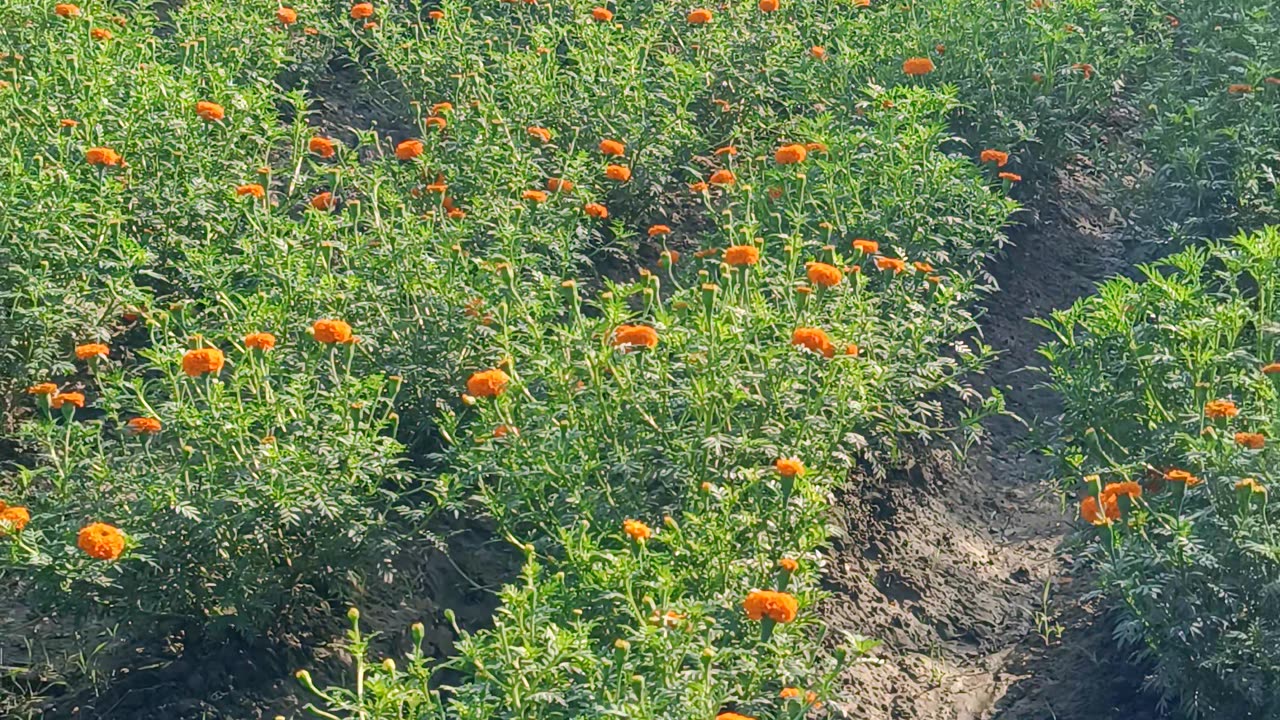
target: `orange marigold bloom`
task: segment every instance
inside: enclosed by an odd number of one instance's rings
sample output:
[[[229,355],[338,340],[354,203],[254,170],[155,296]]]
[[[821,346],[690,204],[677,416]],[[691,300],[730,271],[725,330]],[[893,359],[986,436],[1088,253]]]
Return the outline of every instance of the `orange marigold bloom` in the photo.
[[[759,249],[752,245],[735,245],[725,249],[723,261],[732,266],[747,266],[757,264],[760,257],[760,253]]]
[[[188,352],[183,356],[182,365],[184,373],[191,377],[198,377],[205,374],[218,374],[223,367],[225,360],[223,353],[218,348],[199,348]]]
[[[732,157],[737,155],[739,151],[735,146],[726,146],[721,148],[716,149],[713,154],[719,156],[727,155]]]
[[[828,153],[828,148],[825,144],[818,142],[805,143],[805,149],[809,152]]]
[[[539,139],[541,142],[546,143],[551,141],[551,135],[550,131],[544,128],[535,126],[531,126],[527,128],[528,134]]]
[[[123,552],[125,544],[125,538],[122,532],[116,527],[103,523],[93,523],[86,526],[79,531],[77,541],[78,547],[92,558],[107,561],[117,559]]]
[[[310,206],[315,209],[321,211],[327,211],[331,210],[335,207],[336,202],[332,193],[326,191],[318,194],[311,199]]]
[[[896,274],[906,271],[906,265],[905,261],[897,258],[877,257],[875,263],[877,269],[884,271],[891,270]]]
[[[930,73],[935,70],[935,65],[929,58],[921,57],[914,57],[906,59],[902,66],[903,72],[910,76],[922,76]]]
[[[632,519],[626,519],[623,523],[623,532],[636,542],[642,542],[652,537],[652,531],[644,522]]]
[[[709,189],[709,185],[705,182],[700,181],[692,183],[689,187],[691,192],[698,193],[702,193]]]
[[[778,567],[786,572],[793,573],[798,569],[798,563],[794,558],[784,557],[778,560]]]
[[[257,349],[264,351],[272,349],[276,343],[276,338],[273,334],[264,332],[255,332],[247,335],[242,339],[247,348]]]
[[[757,621],[767,617],[779,623],[790,623],[795,619],[798,611],[798,602],[795,597],[787,593],[764,590],[752,590],[744,601],[743,606],[749,618]]]
[[[501,424],[494,428],[493,433],[494,438],[499,439],[511,435],[519,436],[519,432],[517,428],[513,426],[505,424]]]
[[[102,41],[113,39],[113,34],[108,29],[102,28],[93,28],[91,31],[91,38],[95,40]]]
[[[866,239],[855,239],[852,244],[854,249],[868,255],[873,255],[879,253],[879,247],[878,242]]]
[[[791,345],[803,347],[815,353],[820,353],[829,358],[834,356],[834,347],[826,333],[821,328],[801,327],[794,330],[791,340]]]
[[[782,699],[791,699],[798,700],[802,698],[803,694],[800,689],[793,687],[785,687],[780,691],[779,696]]]
[[[655,237],[655,236],[671,234],[672,230],[668,225],[656,224],[649,227],[647,232],[649,237]]]
[[[807,154],[807,150],[804,145],[796,144],[789,144],[778,149],[775,154],[775,162],[785,165],[802,163],[806,158]]]
[[[7,528],[11,528],[15,532],[20,532],[30,523],[30,514],[26,507],[16,506],[9,507],[0,502],[0,535],[4,535],[8,532]]]
[[[810,48],[809,52],[810,56],[816,59],[825,59],[827,52],[824,47],[815,45]]]
[[[617,327],[613,333],[612,346],[625,348],[638,347],[655,348],[659,341],[658,334],[654,328],[641,325],[629,325],[625,324]]]
[[[350,16],[354,19],[365,19],[371,17],[374,13],[374,6],[370,3],[359,3],[352,6],[350,10]]]
[[[66,128],[74,128],[78,126],[79,122],[73,119],[65,118],[59,121],[61,127]]]
[[[265,189],[261,184],[252,183],[248,184],[238,185],[235,189],[235,194],[239,197],[250,195],[259,199],[265,197]]]
[[[723,712],[716,715],[716,720],[756,720],[755,718],[732,712]]]
[[[608,218],[608,210],[604,205],[592,202],[594,203],[587,203],[583,208],[585,213],[591,217],[602,220]]]
[[[1125,482],[1109,483],[1103,488],[1101,494],[1105,497],[1115,497],[1125,496],[1133,499],[1142,496],[1142,488],[1139,483],[1131,481],[1125,481]]]
[[[440,115],[447,112],[451,112],[454,110],[452,103],[446,101],[433,104],[431,108],[431,115]]]
[[[197,101],[195,110],[197,115],[201,118],[207,121],[215,121],[222,120],[225,116],[225,109],[219,104],[207,101]]]
[[[473,373],[467,381],[467,393],[476,397],[497,397],[505,391],[510,378],[503,370],[496,368]]]
[[[1094,73],[1094,67],[1088,63],[1073,63],[1072,69],[1081,71],[1084,75],[1085,79],[1091,78]]]
[[[315,340],[321,343],[328,344],[350,343],[355,340],[351,326],[344,321],[337,319],[322,319],[315,321],[312,327],[312,334]]]
[[[829,264],[820,262],[810,262],[807,266],[806,274],[810,282],[821,287],[832,287],[839,284],[843,279],[844,276],[841,270]]]
[[[50,401],[52,409],[60,409],[65,404],[70,404],[78,408],[83,408],[85,403],[85,397],[82,393],[76,392],[70,392],[66,393],[58,393],[52,396]]]
[[[445,118],[437,116],[432,116],[425,119],[424,123],[426,127],[438,129],[442,130],[447,127],[447,122]]]
[[[613,20],[614,14],[606,8],[601,7],[597,7],[592,10],[592,15],[593,19],[599,22],[609,22]]]
[[[294,9],[286,7],[281,7],[276,12],[275,16],[280,23],[286,25],[290,25],[296,22],[298,18],[297,12]]]
[[[721,169],[714,172],[709,179],[710,184],[714,185],[727,186],[736,184],[736,176],[729,170],[725,169]]]
[[[806,468],[801,460],[794,458],[777,458],[774,463],[775,468],[783,477],[793,477],[805,474]]]
[[[82,13],[79,7],[73,4],[62,3],[55,5],[54,13],[58,16],[66,18],[77,17]]]
[[[1228,86],[1228,93],[1238,95],[1248,94],[1254,92],[1253,86],[1246,84],[1232,84]]]
[[[935,271],[932,265],[926,262],[917,261],[912,263],[913,268],[919,272],[924,273],[931,273]]]
[[[532,201],[538,203],[542,203],[546,201],[548,197],[545,192],[536,190],[525,190],[522,194],[522,199]]]
[[[868,0],[854,0],[853,4],[856,7],[870,7],[872,1]]]
[[[1261,372],[1268,375],[1275,374],[1280,374],[1280,362],[1274,362],[1266,365],[1261,368]]]
[[[1234,401],[1220,399],[1207,402],[1204,411],[1206,417],[1210,419],[1229,419],[1238,415],[1239,411]]]
[[[699,25],[707,23],[711,21],[713,17],[712,11],[705,9],[696,9],[688,14],[687,21],[691,24]]]
[[[108,147],[95,147],[89,149],[86,153],[86,162],[91,165],[100,166],[113,166],[121,164],[122,158],[117,152]]]
[[[442,20],[445,16],[444,12],[439,10],[433,10],[428,13],[429,19],[437,21]]]
[[[1002,167],[1007,164],[1009,156],[1007,152],[993,149],[983,149],[980,154],[980,162],[985,163],[995,163],[997,167]]]
[[[136,417],[129,420],[126,424],[128,429],[132,434],[141,435],[155,434],[160,432],[162,428],[161,422],[157,419],[149,417]]]
[[[629,167],[611,164],[606,167],[605,176],[610,179],[621,182],[628,182],[631,178],[631,171]]]
[[[420,140],[414,139],[408,139],[399,143],[395,149],[395,155],[398,160],[405,161],[413,160],[421,155],[424,151],[424,145]]]
[[[1164,480],[1168,482],[1185,483],[1188,488],[1199,484],[1203,481],[1188,471],[1174,468],[1165,472],[1164,476]]]
[[[1121,518],[1119,506],[1114,496],[1102,496],[1103,511],[1099,509],[1099,498],[1093,494],[1082,499],[1080,506],[1080,516],[1086,521],[1094,525],[1106,525]]]
[[[997,176],[998,178],[1012,183],[1016,183],[1021,181],[1022,177],[1018,174],[1010,172],[1000,172]]]
[[[773,12],[778,10],[780,5],[779,0],[759,0],[758,7],[761,12]]]
[[[50,383],[38,383],[27,388],[26,390],[27,394],[42,396],[54,395],[58,390],[57,385]]]
[[[602,153],[608,156],[622,156],[625,152],[625,144],[616,140],[606,139],[599,143],[598,148]]]
[[[329,158],[333,157],[336,151],[334,141],[330,138],[319,136],[311,138],[309,142],[309,151],[323,158]]]
[[[105,357],[109,355],[109,349],[107,345],[99,343],[91,343],[77,346],[74,351],[77,359],[84,360],[98,356]]]
[[[1265,445],[1265,436],[1259,433],[1242,432],[1238,432],[1234,434],[1234,439],[1237,444],[1249,449],[1256,450],[1262,449]]]
[[[568,192],[574,190],[575,184],[571,181],[558,178],[549,178],[546,182],[546,187],[549,192]]]

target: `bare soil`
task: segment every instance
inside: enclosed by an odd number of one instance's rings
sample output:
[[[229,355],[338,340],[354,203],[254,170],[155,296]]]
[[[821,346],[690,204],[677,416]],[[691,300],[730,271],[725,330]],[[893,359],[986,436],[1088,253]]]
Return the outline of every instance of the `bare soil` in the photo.
[[[922,451],[916,464],[879,483],[854,483],[841,498],[840,523],[844,532],[829,554],[826,579],[833,596],[823,609],[832,626],[884,641],[871,661],[855,665],[845,678],[852,698],[843,709],[854,718],[918,720],[1155,720],[1163,717],[1154,698],[1143,694],[1143,668],[1127,662],[1112,640],[1108,618],[1088,597],[1093,585],[1087,571],[1073,562],[1068,539],[1075,513],[1062,505],[1051,482],[1048,459],[1038,454],[1028,431],[1059,410],[1054,397],[1039,385],[1037,347],[1048,335],[1026,320],[1068,306],[1106,277],[1130,271],[1143,246],[1132,242],[1135,230],[1113,211],[1100,207],[1101,182],[1082,159],[1048,180],[1037,201],[1038,212],[1026,212],[1012,235],[1013,246],[990,267],[1001,288],[990,300],[981,326],[984,340],[1003,352],[985,380],[1003,392],[1012,415],[991,422],[986,440],[961,460],[942,450]]]

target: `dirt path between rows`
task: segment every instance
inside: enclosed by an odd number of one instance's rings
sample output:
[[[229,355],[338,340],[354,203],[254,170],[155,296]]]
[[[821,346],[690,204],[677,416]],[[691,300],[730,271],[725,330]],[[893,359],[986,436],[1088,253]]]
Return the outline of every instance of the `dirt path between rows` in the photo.
[[[1048,335],[1025,318],[1043,316],[1093,291],[1097,281],[1133,267],[1121,237],[1126,230],[1123,220],[1095,204],[1102,191],[1086,165],[1079,164],[1052,179],[1037,212],[1023,212],[1010,249],[990,268],[1001,288],[991,299],[981,326],[984,340],[1003,353],[984,381],[1005,393],[1009,410],[1023,420],[1000,418],[990,424],[988,438],[960,462],[945,450],[925,452],[917,465],[873,487],[850,487],[841,499],[841,523],[846,534],[833,546],[826,575],[833,596],[823,610],[834,627],[883,640],[875,661],[854,666],[845,681],[853,698],[844,709],[854,718],[920,720],[1155,720],[1162,717],[1154,698],[1142,694],[1143,674],[1115,648],[1105,616],[1085,597],[1093,587],[1083,568],[1076,567],[1062,544],[1074,521],[1046,481],[1050,466],[1028,440],[1028,428],[1057,412],[1056,399],[1038,384],[1044,377],[1025,368],[1039,364],[1036,348]]]

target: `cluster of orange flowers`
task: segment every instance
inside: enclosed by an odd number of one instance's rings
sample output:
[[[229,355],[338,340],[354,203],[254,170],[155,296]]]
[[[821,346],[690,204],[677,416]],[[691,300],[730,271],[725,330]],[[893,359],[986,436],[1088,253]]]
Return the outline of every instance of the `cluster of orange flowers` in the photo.
[[[1142,488],[1138,483],[1130,481],[1115,483],[1108,483],[1097,496],[1092,494],[1082,499],[1080,505],[1080,513],[1082,518],[1093,525],[1106,525],[1121,518],[1121,512],[1119,502],[1119,497],[1127,497],[1131,500],[1136,499],[1142,495]]]
[[[92,523],[82,528],[78,533],[77,542],[78,547],[92,558],[107,561],[117,559],[123,553],[126,543],[124,534],[116,527],[103,523]],[[31,521],[31,516],[27,508],[19,506],[9,506],[0,500],[0,536],[12,533],[22,533]]]

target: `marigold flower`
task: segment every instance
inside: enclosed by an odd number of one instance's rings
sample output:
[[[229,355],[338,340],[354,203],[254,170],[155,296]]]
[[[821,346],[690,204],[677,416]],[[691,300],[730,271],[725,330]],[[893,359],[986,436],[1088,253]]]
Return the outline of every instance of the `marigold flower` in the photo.
[[[659,261],[665,266],[668,267],[675,265],[679,260],[681,254],[677,251],[668,249],[663,251],[660,255]]]
[[[235,194],[239,197],[250,195],[261,200],[265,195],[265,189],[262,185],[255,183],[239,185],[235,188]]]
[[[655,348],[659,341],[658,334],[654,328],[641,325],[628,325],[624,324],[617,327],[614,332],[611,345],[622,348],[638,347]]]
[[[729,170],[725,169],[721,169],[714,172],[709,179],[711,185],[729,186],[736,183],[736,176]]]
[[[810,48],[809,53],[811,57],[821,60],[826,58],[827,54],[825,47],[815,45]]]
[[[86,526],[79,531],[77,541],[78,547],[92,558],[107,561],[116,559],[124,552],[125,540],[123,533],[116,527],[103,523],[93,523]]]
[[[312,336],[318,342],[326,344],[344,344],[354,342],[354,336],[351,326],[344,321],[337,319],[322,319],[314,322],[312,328]]]
[[[698,181],[690,184],[689,188],[691,192],[696,193],[700,193],[704,192],[708,190],[709,186],[706,182]]]
[[[860,7],[865,8],[871,6],[871,0],[854,0],[853,4],[856,7]]]
[[[788,593],[764,590],[754,590],[749,593],[744,601],[743,606],[749,618],[757,621],[767,617],[779,623],[790,623],[796,618],[798,607],[798,600]]]
[[[779,164],[785,165],[802,163],[806,158],[807,152],[805,145],[795,144],[789,144],[778,149],[775,154],[775,161]]]
[[[329,158],[333,157],[336,151],[334,141],[328,137],[316,136],[309,139],[309,151],[323,158]]]
[[[715,150],[713,154],[717,156],[722,156],[727,155],[732,157],[737,155],[739,151],[735,146],[725,146]]]
[[[805,143],[805,149],[809,152],[824,153],[824,154],[828,152],[828,148],[825,144],[818,142]],[[827,225],[825,222],[823,225]]]
[[[70,404],[78,408],[83,408],[85,404],[85,397],[82,393],[76,392],[69,392],[65,393],[58,393],[52,396],[50,402],[52,408],[59,409],[65,404]]]
[[[935,65],[929,58],[921,57],[914,57],[906,59],[902,66],[903,72],[910,76],[922,76],[930,73],[935,70]]]
[[[807,471],[803,462],[795,458],[779,458],[774,461],[774,466],[778,473],[784,477],[793,477],[802,475]]]
[[[1236,482],[1234,486],[1237,490],[1247,489],[1254,493],[1265,493],[1267,492],[1266,488],[1253,478],[1245,478]]]
[[[222,120],[225,116],[225,112],[224,107],[216,103],[205,101],[198,101],[196,104],[196,114],[202,119],[209,121],[215,121]]]
[[[1018,174],[1010,172],[1000,172],[997,176],[998,178],[1012,183],[1016,183],[1021,181],[1023,177]]]
[[[1088,63],[1075,63],[1071,66],[1073,70],[1078,70],[1084,74],[1085,79],[1090,79],[1094,73],[1094,67]]]
[[[844,353],[848,356],[855,357],[859,356],[860,352],[859,345],[852,343],[846,345]]]
[[[596,219],[607,219],[608,215],[608,210],[604,205],[592,202],[594,203],[587,203],[583,209],[586,214]]]
[[[608,156],[622,156],[625,152],[625,146],[623,142],[609,139],[605,139],[599,143],[598,148],[602,153]]]
[[[0,502],[0,535],[4,535],[8,532],[7,528],[11,529],[15,532],[20,532],[30,523],[30,514],[26,507],[16,506],[9,507]]]
[[[78,126],[79,122],[73,119],[65,118],[59,121],[61,127],[66,128],[74,128]]]
[[[995,163],[997,167],[1002,167],[1007,164],[1009,156],[1007,152],[993,149],[983,149],[980,154],[980,162],[985,163]]]
[[[895,258],[882,257],[875,257],[875,264],[878,269],[883,271],[892,270],[896,275],[906,271],[906,264],[904,260]]]
[[[53,383],[49,383],[39,383],[31,386],[26,389],[26,394],[41,396],[47,396],[56,394],[59,388]]]
[[[350,10],[350,16],[354,19],[365,19],[371,17],[374,13],[374,6],[370,3],[359,3],[352,6]]]
[[[1093,494],[1082,499],[1080,506],[1080,515],[1085,521],[1095,525],[1106,525],[1121,518],[1119,506],[1114,496],[1103,496],[1102,503],[1104,510],[1099,510],[1099,498]]]
[[[734,245],[725,250],[723,259],[726,264],[733,266],[747,266],[757,264],[760,257],[760,253],[759,249],[752,245]]]
[[[74,351],[77,359],[84,360],[95,357],[105,357],[109,355],[109,349],[107,345],[99,343],[91,343],[77,346]]]
[[[117,152],[108,147],[94,147],[86,151],[86,162],[91,165],[98,166],[113,166],[121,164],[122,158]]]
[[[829,264],[820,262],[810,262],[807,266],[806,272],[808,280],[815,285],[823,287],[832,287],[839,284],[843,279],[844,276],[841,270]]]
[[[629,167],[611,164],[606,167],[605,175],[609,179],[621,182],[628,182],[631,178],[631,171]]]
[[[1238,432],[1234,434],[1234,439],[1237,444],[1243,447],[1254,450],[1261,450],[1265,445],[1265,436],[1259,433],[1242,432]]]
[[[333,193],[325,191],[318,194],[312,198],[309,204],[313,208],[320,211],[330,211],[335,207],[336,203]]]
[[[759,0],[758,9],[763,12],[773,12],[778,10],[780,5],[779,0]]]
[[[1105,497],[1116,497],[1125,496],[1133,499],[1142,496],[1142,488],[1139,483],[1131,481],[1125,481],[1125,482],[1109,483],[1103,488],[1101,494]]]
[[[433,10],[428,12],[428,16],[430,20],[438,21],[444,19],[445,15],[444,11],[438,10]]]
[[[792,687],[785,687],[780,691],[779,696],[782,699],[790,699],[799,700],[803,695],[802,691],[798,688]]]
[[[1164,476],[1164,480],[1168,482],[1183,483],[1188,487],[1192,487],[1199,484],[1203,481],[1188,471],[1174,468],[1165,472]]]
[[[1254,92],[1254,86],[1247,84],[1232,84],[1228,86],[1228,94],[1239,95],[1249,94]]]
[[[539,139],[543,144],[551,141],[551,135],[550,131],[544,128],[535,126],[531,126],[527,128],[528,134]]]
[[[798,567],[798,563],[794,558],[784,557],[779,559],[777,564],[779,568],[789,573],[793,573],[797,571]]]
[[[205,374],[216,374],[220,372],[224,364],[225,360],[223,353],[218,348],[199,348],[188,352],[183,356],[182,365],[184,373],[191,377],[198,377]]]
[[[492,434],[494,438],[499,439],[511,435],[519,435],[518,429],[513,426],[505,424],[496,426]]]
[[[284,25],[290,25],[296,22],[298,18],[297,12],[294,9],[286,7],[281,7],[276,11],[275,15],[278,21]]]
[[[57,16],[68,18],[76,17],[80,16],[81,12],[80,8],[73,4],[62,3],[55,5],[54,11]]]
[[[631,519],[626,519],[623,523],[623,532],[636,542],[642,542],[652,537],[652,530],[642,521]]]
[[[146,435],[159,433],[162,428],[162,423],[157,419],[149,417],[136,417],[129,420],[126,424],[129,431],[135,435]]]
[[[420,140],[414,139],[408,139],[399,143],[395,149],[395,155],[398,160],[403,161],[413,160],[423,154],[424,150],[424,145]]]
[[[437,116],[432,116],[425,119],[424,123],[426,127],[442,130],[447,127],[447,121],[445,118]]]
[[[467,381],[467,393],[476,397],[497,397],[504,392],[511,378],[502,370],[496,368],[473,373]]]
[[[707,9],[695,9],[687,15],[687,21],[691,24],[698,25],[705,24],[711,21],[713,17],[713,13]]]
[[[1239,411],[1234,402],[1230,400],[1219,399],[1210,401],[1206,404],[1204,410],[1205,416],[1211,419],[1229,419],[1238,415]]]
[[[878,242],[866,239],[855,239],[852,244],[854,249],[868,255],[876,255],[879,251],[879,247]]]
[[[549,192],[568,192],[573,190],[575,186],[573,182],[559,178],[549,178],[546,182],[546,187]]]
[[[834,347],[826,333],[821,328],[801,327],[794,331],[791,340],[791,345],[803,347],[813,352],[821,354],[829,358],[834,356]]]
[[[756,718],[751,717],[732,712],[723,712],[716,715],[716,720],[756,720]]]
[[[264,332],[255,332],[246,335],[243,339],[244,344],[248,348],[266,351],[274,348],[277,339],[273,334]]]
[[[1280,362],[1273,362],[1261,367],[1261,373],[1269,375],[1276,374],[1280,374]]]
[[[532,201],[536,203],[542,203],[546,201],[548,197],[546,192],[535,190],[525,190],[522,194],[522,199]]]
[[[451,102],[443,101],[442,102],[438,102],[432,105],[430,109],[431,115],[441,115],[447,112],[452,112],[454,108]]]
[[[657,224],[650,226],[647,232],[649,238],[661,235],[667,235],[672,233],[672,230],[668,225]]]
[[[592,10],[592,15],[593,19],[599,22],[609,22],[613,20],[614,14],[606,8],[601,7],[597,7]]]
[[[93,28],[90,32],[91,38],[98,41],[105,41],[113,38],[113,34],[108,29],[102,28]]]

